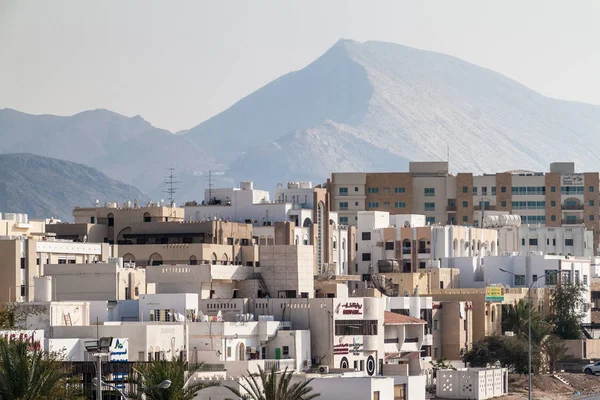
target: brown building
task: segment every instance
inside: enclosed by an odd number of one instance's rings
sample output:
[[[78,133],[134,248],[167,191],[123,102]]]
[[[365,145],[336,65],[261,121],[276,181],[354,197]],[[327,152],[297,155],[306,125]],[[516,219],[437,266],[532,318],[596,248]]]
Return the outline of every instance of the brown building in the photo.
[[[356,225],[358,211],[386,211],[392,214],[425,214],[428,223],[479,225],[482,209],[490,211],[502,211],[521,216],[523,224],[546,225],[550,227],[582,225],[594,232],[594,248],[597,252],[600,233],[600,195],[599,186],[600,176],[598,172],[575,173],[575,163],[551,163],[549,172],[515,171],[478,175],[467,173],[449,174],[447,162],[410,162],[409,172],[379,173],[333,173],[328,183],[328,190],[331,197],[330,208],[338,212],[340,224]]]

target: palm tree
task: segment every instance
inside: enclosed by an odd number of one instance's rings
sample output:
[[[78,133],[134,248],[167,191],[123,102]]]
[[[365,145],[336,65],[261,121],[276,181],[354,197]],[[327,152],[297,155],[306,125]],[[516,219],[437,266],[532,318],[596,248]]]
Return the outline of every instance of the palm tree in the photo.
[[[204,367],[204,363],[191,366],[181,358],[177,358],[171,361],[156,360],[144,365],[134,368],[134,377],[132,381],[137,387],[137,393],[129,394],[129,398],[136,399],[159,400],[190,400],[194,398],[198,392],[208,387],[219,385],[215,382],[207,382],[201,381],[195,382],[191,381],[190,376],[197,372],[201,371]],[[165,389],[154,387],[166,380],[172,381],[170,387]]]
[[[274,366],[269,373],[259,367],[258,379],[248,372],[248,376],[244,376],[245,383],[240,383],[241,388],[248,394],[242,394],[238,388],[226,386],[238,399],[251,400],[310,400],[320,396],[320,394],[312,393],[313,389],[309,384],[312,379],[301,382],[290,384],[293,374],[286,369],[278,379],[276,367]]]
[[[73,393],[74,385],[68,385],[70,380],[68,371],[59,359],[47,352],[35,348],[30,348],[30,343],[19,341],[7,341],[0,338],[0,400],[30,400],[71,399],[78,398],[76,393]]]
[[[502,322],[502,326],[503,332],[512,331],[517,337],[527,333],[529,314],[529,310],[530,304],[522,298],[513,304],[503,305]],[[539,319],[539,315],[535,309],[532,309],[531,315],[532,321],[532,327]]]
[[[541,345],[541,350],[545,358],[548,368],[550,372],[554,372],[556,369],[557,363],[564,357],[568,350],[568,349],[564,342],[559,336],[551,335],[546,337],[543,341]]]

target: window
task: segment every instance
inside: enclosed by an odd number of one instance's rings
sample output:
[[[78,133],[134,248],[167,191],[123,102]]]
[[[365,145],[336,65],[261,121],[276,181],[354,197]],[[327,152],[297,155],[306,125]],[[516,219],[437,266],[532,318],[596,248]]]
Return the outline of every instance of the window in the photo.
[[[584,187],[580,186],[561,186],[561,194],[566,195],[583,195],[584,193]]]
[[[594,205],[594,200],[589,200],[589,206],[593,207]]]
[[[573,246],[573,240],[572,238],[570,239],[565,239],[565,246]]]
[[[403,187],[396,187],[395,189],[394,187],[394,192],[397,193],[405,193],[405,188]]]
[[[342,210],[347,210],[348,208],[348,202],[340,202],[339,205],[339,209]]]
[[[424,262],[419,262],[419,268],[421,269],[425,269],[426,267],[426,263]]]
[[[556,187],[555,186],[551,186],[551,192],[554,192],[552,193],[556,192]]]
[[[506,207],[507,206],[507,202],[505,201],[501,201],[501,207]]]
[[[354,202],[354,206],[358,207],[359,206],[359,202]]]
[[[556,240],[555,237],[552,241],[553,244],[551,245],[556,246]]]
[[[501,193],[505,193],[507,192],[507,188],[504,186],[502,186],[501,189]]]
[[[580,272],[579,270],[575,270],[574,273],[574,279],[576,284],[579,284],[580,282]]]
[[[371,261],[371,254],[369,253],[362,253],[362,261]]]
[[[594,191],[594,186],[589,186],[588,191],[591,193],[595,192]]]
[[[429,225],[435,224],[435,217],[426,217],[426,224],[430,224]]]
[[[359,319],[355,320],[335,320],[335,335],[338,336],[350,335],[357,336],[372,336],[377,335],[378,326],[377,325],[378,320],[366,320]]]
[[[289,346],[282,346],[282,355],[285,357],[289,357]]]
[[[359,190],[359,188],[358,187],[354,187],[354,192],[358,192]]]
[[[473,195],[477,195],[478,190],[477,187],[473,187]]]
[[[462,207],[464,207],[464,208],[468,207],[468,201],[463,201],[462,203]]]
[[[435,203],[428,202],[424,204],[424,207],[425,211],[435,211]]]
[[[537,274],[533,274],[532,277],[532,282],[536,282],[538,280],[538,276]]]
[[[517,286],[525,286],[526,284],[525,275],[515,275],[514,278],[514,285]]]
[[[529,245],[532,246],[537,246],[538,244],[538,239],[536,238],[530,238],[529,241]]]
[[[495,186],[494,185],[491,189],[491,192],[492,196],[496,196],[496,190],[497,190]]]
[[[371,188],[371,187],[367,189],[367,193],[372,194],[380,193],[379,192],[379,188]]]
[[[468,216],[463,216],[463,222],[468,222]]]
[[[20,269],[26,269],[26,258],[21,258],[20,261]],[[38,261],[37,265],[39,265],[39,259],[37,259]]]
[[[468,188],[467,186],[463,186],[462,188],[462,192],[464,193],[468,193]]]
[[[20,290],[20,296],[26,296],[26,287],[25,285],[21,285]]]
[[[377,208],[379,207],[379,203],[377,202],[368,202],[368,208]]]
[[[588,284],[588,277],[587,275],[583,275],[583,284],[586,285]]]
[[[339,190],[339,195],[342,196],[347,196],[348,194],[348,188],[346,187],[340,187]]]
[[[367,241],[371,240],[371,232],[362,232],[362,239],[363,241]]]
[[[435,196],[435,188],[424,188],[424,196],[431,197]]]
[[[436,320],[433,320],[433,329],[434,331],[438,331],[439,329],[439,322],[436,318]]]
[[[394,242],[386,242],[385,245],[385,250],[394,250]]]
[[[92,216],[90,218],[90,223],[93,224],[95,223],[95,218],[96,217]]]
[[[551,207],[555,207],[556,205],[556,201],[552,200],[551,203]]]
[[[66,264],[67,262],[67,260],[65,259],[59,259],[58,262],[58,264]]]
[[[111,214],[108,214],[107,218],[108,220],[108,226],[114,226],[114,216],[111,212]]]
[[[522,238],[522,246],[525,246],[525,238]]]
[[[482,187],[481,190],[481,194],[483,195],[487,195],[487,187]]]
[[[348,217],[339,217],[339,223],[343,225],[348,225]]]
[[[556,216],[554,215],[551,216],[551,221],[556,221]]]
[[[134,294],[135,296],[139,296],[139,287],[135,287],[134,290]]]
[[[556,285],[557,283],[557,271],[555,270],[545,270],[545,276],[546,274],[545,280],[545,284],[548,285]]]
[[[589,218],[590,221],[594,221],[594,215],[590,215]]]
[[[395,202],[395,208],[403,208],[407,205],[406,204],[405,202]]]
[[[383,193],[389,193],[390,192],[390,188],[383,188]]]
[[[383,205],[384,208],[389,208],[390,206],[390,202],[384,202]]]

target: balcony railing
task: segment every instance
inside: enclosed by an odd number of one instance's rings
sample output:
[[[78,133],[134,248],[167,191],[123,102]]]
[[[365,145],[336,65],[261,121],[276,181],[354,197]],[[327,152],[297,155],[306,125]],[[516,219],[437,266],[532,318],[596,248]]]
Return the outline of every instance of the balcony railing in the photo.
[[[430,248],[419,248],[418,251],[419,254],[430,254],[431,250]]]
[[[411,254],[411,249],[409,246],[408,248],[404,247],[403,249],[402,247],[402,254]]]
[[[578,219],[562,219],[561,222],[564,225],[572,225],[583,224],[584,222],[585,221],[581,218],[576,218]]]
[[[457,210],[457,206],[455,205],[448,205],[447,207],[447,211],[450,212],[456,212]]]
[[[487,211],[494,211],[496,210],[496,206],[494,205],[487,205],[489,206],[485,206],[484,210]],[[476,205],[474,208],[475,211],[481,211],[482,207],[480,205]]]
[[[561,210],[577,210],[581,211],[584,210],[584,206],[582,205],[561,205]]]
[[[388,339],[384,339],[384,343],[387,344],[395,344],[399,343],[399,339],[397,338],[392,338]]]

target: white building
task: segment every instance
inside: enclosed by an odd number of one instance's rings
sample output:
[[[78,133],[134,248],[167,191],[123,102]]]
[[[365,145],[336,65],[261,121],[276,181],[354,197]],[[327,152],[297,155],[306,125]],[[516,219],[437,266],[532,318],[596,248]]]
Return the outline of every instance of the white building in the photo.
[[[498,234],[496,230],[450,225],[445,226],[437,225],[424,225],[425,216],[409,215],[394,215],[390,216],[388,212],[374,211],[362,211],[358,213],[357,236],[357,260],[354,273],[362,274],[365,280],[371,274],[390,272],[416,272],[420,269],[436,266],[436,261],[443,257],[489,255],[497,255],[499,250],[497,246]]]
[[[267,290],[271,297],[286,298],[310,298],[314,297],[314,277],[313,273],[314,255],[312,246],[295,245],[293,246],[277,245],[275,246],[260,246],[259,250],[260,270],[260,274],[264,280]]]
[[[541,252],[544,254],[567,255],[578,257],[589,257],[594,256],[594,243],[593,232],[589,230],[583,225],[575,225],[567,227],[548,227],[541,225],[522,225],[519,227],[506,227],[498,228],[499,234],[499,248],[506,252],[519,252],[523,253],[534,252]]]
[[[534,286],[542,288],[552,287],[561,282],[581,282],[589,289],[584,293],[586,303],[582,306],[587,316],[581,321],[585,323],[590,322],[591,314],[589,306],[591,302],[589,287],[592,275],[590,258],[575,258],[534,254],[524,255],[516,253],[510,255],[487,257],[464,257],[442,258],[440,267],[447,268],[456,268],[460,270],[460,288],[483,288],[491,284],[499,284],[511,287],[525,287],[540,278]],[[499,269],[510,271],[504,272]]]
[[[139,310],[138,315],[142,321],[167,322],[177,322],[192,321],[198,313],[198,293],[163,293],[161,294],[149,294],[141,295],[138,304]]]

